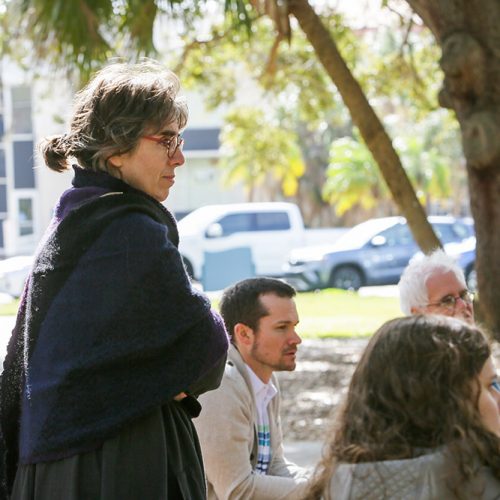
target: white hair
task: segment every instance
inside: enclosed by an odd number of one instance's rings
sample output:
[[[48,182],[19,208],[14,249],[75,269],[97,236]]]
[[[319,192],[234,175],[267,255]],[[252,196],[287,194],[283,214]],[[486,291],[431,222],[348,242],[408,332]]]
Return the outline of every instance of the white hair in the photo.
[[[426,284],[429,278],[435,273],[439,271],[441,273],[453,272],[459,281],[466,287],[466,281],[463,271],[452,257],[448,255],[441,249],[437,249],[430,254],[419,258],[413,258],[403,272],[398,285],[401,311],[406,315],[411,315],[412,308],[425,306],[428,301],[428,296]]]

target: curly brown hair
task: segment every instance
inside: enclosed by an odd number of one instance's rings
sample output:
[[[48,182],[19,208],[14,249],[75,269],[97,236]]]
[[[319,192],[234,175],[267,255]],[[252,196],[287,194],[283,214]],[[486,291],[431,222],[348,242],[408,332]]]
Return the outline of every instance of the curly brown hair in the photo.
[[[355,463],[414,458],[424,450],[446,445],[450,459],[450,486],[456,494],[461,484],[475,474],[478,462],[491,468],[494,475],[500,479],[500,439],[483,425],[478,411],[479,385],[478,376],[491,354],[489,342],[480,329],[453,318],[426,315],[394,319],[382,325],[369,342],[353,375],[345,401],[338,415],[331,440],[326,446],[323,458],[316,470],[306,499],[320,499],[338,463]]]
[[[150,135],[159,132],[167,123],[176,122],[181,129],[186,126],[188,114],[185,102],[177,96],[180,86],[177,76],[155,61],[147,60],[137,64],[114,63],[101,69],[88,84],[76,94],[74,101],[74,113],[69,134],[51,136],[42,142],[40,148],[47,166],[52,169],[61,172],[68,168],[68,158],[73,157],[77,159],[80,166],[85,169],[109,171],[108,159],[113,156],[129,152],[135,148],[140,137],[146,133]]]

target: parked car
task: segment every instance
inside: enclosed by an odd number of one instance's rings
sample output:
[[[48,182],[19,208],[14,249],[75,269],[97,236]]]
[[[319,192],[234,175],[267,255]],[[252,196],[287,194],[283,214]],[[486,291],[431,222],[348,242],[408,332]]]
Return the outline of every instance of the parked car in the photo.
[[[278,276],[282,274],[282,267],[287,255],[293,248],[316,244],[321,241],[333,242],[346,231],[341,228],[317,229],[305,229],[301,213],[297,205],[284,202],[261,202],[253,203],[207,205],[195,210],[180,220],[178,224],[180,240],[179,249],[189,274],[197,280],[202,280],[206,254],[221,252],[244,248],[249,249],[255,269],[255,274],[260,275]]]
[[[467,284],[469,289],[473,291],[477,291],[477,277],[475,268],[476,248],[476,237],[471,237],[461,243],[451,243],[445,246],[445,251],[451,255],[456,257],[458,263],[464,271]]]
[[[30,255],[31,256],[17,256],[8,258],[0,261],[0,293],[7,293],[15,297],[19,297],[22,293],[24,285],[33,264],[34,256]]]
[[[476,254],[475,250],[476,244],[476,240],[475,236],[471,236],[459,242],[444,243],[443,247],[445,252],[456,260],[457,264],[463,269],[468,289],[474,292],[477,291],[477,278],[475,268],[475,258]],[[419,250],[412,259],[418,259],[423,258],[423,253]]]
[[[342,236],[333,245],[292,250],[284,267],[284,278],[300,290],[307,290],[330,287],[357,290],[362,286],[394,284],[398,282],[401,274],[411,258],[419,251],[405,219],[401,217],[388,217],[368,220],[354,227]],[[446,216],[430,216],[429,221],[443,244],[462,242],[470,238],[473,227],[469,221]]]
[[[466,279],[467,285],[470,290],[475,292],[477,289],[477,278],[475,268],[475,258],[476,254],[475,250],[476,246],[476,238],[472,236],[460,242],[454,242],[443,245],[447,254],[455,258],[457,262],[463,270]]]

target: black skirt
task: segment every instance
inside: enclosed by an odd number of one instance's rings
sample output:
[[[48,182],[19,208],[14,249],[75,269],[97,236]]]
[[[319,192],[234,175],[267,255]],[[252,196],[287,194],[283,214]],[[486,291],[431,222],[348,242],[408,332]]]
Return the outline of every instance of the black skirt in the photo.
[[[13,487],[12,500],[163,500],[205,500],[206,490],[202,459],[198,439],[189,414],[181,403],[171,402],[129,425],[117,435],[104,442],[99,449],[56,461],[19,466]]]

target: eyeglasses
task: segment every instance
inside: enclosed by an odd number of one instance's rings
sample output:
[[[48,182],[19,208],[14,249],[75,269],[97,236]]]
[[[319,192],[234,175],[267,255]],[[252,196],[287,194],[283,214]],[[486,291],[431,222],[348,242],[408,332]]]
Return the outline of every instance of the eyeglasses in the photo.
[[[152,141],[157,143],[164,147],[167,151],[167,156],[171,159],[175,154],[178,149],[182,151],[184,143],[184,139],[179,135],[172,136],[167,136],[169,137],[164,136],[160,137],[154,136],[143,136],[144,139]]]
[[[434,306],[441,307],[451,310],[455,310],[457,302],[460,298],[464,303],[468,304],[472,304],[474,299],[474,294],[468,290],[463,290],[458,296],[448,295],[444,297],[439,301],[434,303],[429,303],[426,307],[430,306]]]

